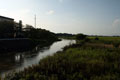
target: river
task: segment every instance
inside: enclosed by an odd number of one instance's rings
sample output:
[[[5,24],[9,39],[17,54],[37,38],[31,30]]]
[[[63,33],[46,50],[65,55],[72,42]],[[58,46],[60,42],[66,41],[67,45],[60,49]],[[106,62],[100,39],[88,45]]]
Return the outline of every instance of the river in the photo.
[[[67,45],[69,45],[75,43],[75,40],[70,40],[62,39],[62,41],[56,42],[55,42],[51,45],[46,47],[40,48],[38,46],[34,49],[30,51],[20,53],[16,53],[13,55],[14,54],[10,55],[0,56],[0,76],[4,76],[6,74],[10,72],[15,71],[24,70],[22,69],[29,67],[27,66],[31,66],[39,63],[40,60],[49,55],[52,55],[58,51],[62,51],[62,48],[66,46]]]

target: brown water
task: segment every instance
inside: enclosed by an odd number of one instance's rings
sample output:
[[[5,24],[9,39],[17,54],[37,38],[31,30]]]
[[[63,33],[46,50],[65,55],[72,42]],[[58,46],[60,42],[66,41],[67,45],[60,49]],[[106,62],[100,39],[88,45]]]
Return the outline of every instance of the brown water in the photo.
[[[67,45],[69,45],[75,43],[75,40],[67,40],[63,39],[62,41],[56,42],[55,42],[51,45],[46,47],[40,48],[38,46],[34,49],[30,51],[26,52],[18,53],[16,53],[13,55],[14,54],[10,55],[0,56],[0,75],[3,76],[8,73],[14,71],[15,71],[24,70],[22,69],[29,67],[27,66],[31,66],[35,64],[38,64],[41,59],[49,55],[53,55],[54,53],[58,51],[62,51],[62,48],[66,46]]]

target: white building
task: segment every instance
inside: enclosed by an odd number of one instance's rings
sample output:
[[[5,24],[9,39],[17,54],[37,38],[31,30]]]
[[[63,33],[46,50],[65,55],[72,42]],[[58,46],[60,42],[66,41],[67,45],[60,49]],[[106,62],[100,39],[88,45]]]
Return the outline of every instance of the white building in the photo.
[[[0,16],[0,21],[14,21],[14,19],[2,16]]]

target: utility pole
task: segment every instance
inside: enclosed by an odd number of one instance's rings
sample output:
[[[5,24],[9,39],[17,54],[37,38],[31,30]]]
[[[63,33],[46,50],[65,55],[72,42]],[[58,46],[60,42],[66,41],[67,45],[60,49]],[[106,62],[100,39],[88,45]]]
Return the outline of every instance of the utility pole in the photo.
[[[36,29],[36,14],[35,16],[35,24],[34,25]]]

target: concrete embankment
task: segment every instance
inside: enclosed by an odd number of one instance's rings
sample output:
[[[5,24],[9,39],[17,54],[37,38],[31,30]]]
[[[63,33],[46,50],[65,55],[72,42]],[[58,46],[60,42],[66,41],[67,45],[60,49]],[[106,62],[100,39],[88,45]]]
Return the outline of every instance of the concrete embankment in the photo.
[[[32,42],[33,41],[27,38],[17,38],[15,39],[0,39],[0,52],[5,52],[18,51],[22,51],[31,49],[34,45],[34,43]]]

